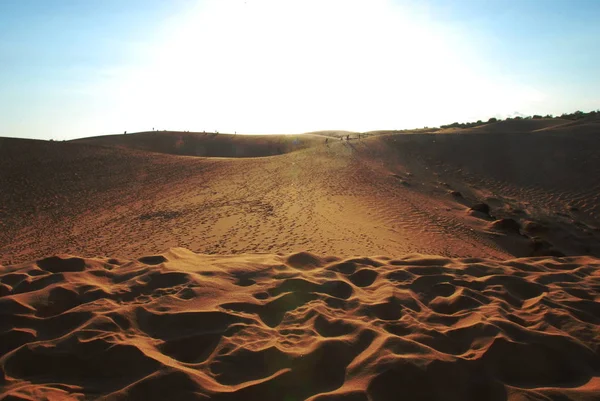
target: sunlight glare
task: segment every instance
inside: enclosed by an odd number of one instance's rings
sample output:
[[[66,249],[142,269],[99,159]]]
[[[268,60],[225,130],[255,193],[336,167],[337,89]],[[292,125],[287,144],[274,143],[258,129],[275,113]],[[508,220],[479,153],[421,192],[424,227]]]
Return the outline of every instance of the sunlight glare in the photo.
[[[367,130],[417,127],[429,123],[434,113],[438,124],[456,116],[465,115],[465,107],[474,116],[486,109],[503,110],[510,105],[515,108],[515,97],[523,95],[504,83],[489,82],[476,71],[475,63],[455,46],[461,34],[436,24],[413,8],[383,0],[369,1],[316,1],[231,0],[198,2],[186,13],[170,20],[161,43],[157,43],[150,62],[144,69],[128,76],[119,86],[123,112],[119,119],[124,123],[147,120],[149,115],[159,125],[170,124],[169,129],[216,130],[223,132],[266,133],[294,133],[325,129]]]

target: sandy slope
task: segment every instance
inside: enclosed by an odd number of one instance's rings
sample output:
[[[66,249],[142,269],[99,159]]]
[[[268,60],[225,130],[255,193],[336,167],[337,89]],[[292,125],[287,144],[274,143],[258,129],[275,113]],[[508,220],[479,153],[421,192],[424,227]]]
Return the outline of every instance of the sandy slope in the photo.
[[[295,135],[238,135],[210,133],[167,131],[152,131],[129,134],[114,135],[77,139],[72,143],[99,145],[179,155],[218,157],[261,157],[278,155],[310,147],[322,141],[321,135],[314,135],[306,134],[301,136]]]
[[[87,399],[368,400],[600,400],[599,306],[600,204],[600,136],[595,121],[580,121],[522,132],[373,134],[364,139],[339,140],[340,131],[267,138],[171,132],[91,138],[70,142],[50,142],[0,138],[0,302],[0,399]]]
[[[222,254],[311,251],[319,254],[354,255],[399,255],[414,252],[455,257],[490,257],[500,259],[549,254],[600,255],[600,135],[589,133],[574,135],[554,131],[525,134],[444,134],[382,135],[360,140],[341,141],[312,135],[287,138],[298,150],[278,156],[251,158],[198,158],[167,154],[179,139],[178,134],[122,135],[62,143],[5,139],[0,142],[0,262],[18,262],[47,256],[60,252],[94,256],[135,257],[179,246],[198,252]],[[201,136],[209,149],[217,155],[235,148],[238,154],[268,155],[274,142],[222,135],[217,138]],[[121,138],[146,138],[134,147],[162,149],[163,154],[127,148]],[[470,208],[484,202],[484,214]],[[245,149],[247,140],[253,144],[250,150]]]
[[[556,118],[541,119],[532,119],[510,120],[505,120],[492,123],[489,123],[470,128],[447,128],[434,131],[437,133],[503,133],[527,133],[539,130],[544,130],[556,128],[573,122],[571,120]]]
[[[4,399],[217,400],[551,400],[596,400],[600,395],[600,303],[600,260],[588,257],[518,259],[501,262],[474,258],[454,259],[413,254],[398,258],[383,257],[344,259],[309,254],[216,256],[198,255],[179,247],[167,252],[130,261],[119,259],[85,259],[64,255],[0,269],[0,386]]]

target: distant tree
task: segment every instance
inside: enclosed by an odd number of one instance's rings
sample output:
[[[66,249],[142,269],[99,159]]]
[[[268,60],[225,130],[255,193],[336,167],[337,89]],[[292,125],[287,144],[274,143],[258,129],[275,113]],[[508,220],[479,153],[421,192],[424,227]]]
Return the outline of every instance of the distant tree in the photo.
[[[559,118],[573,120],[581,119],[589,116],[593,116],[600,115],[600,108],[599,110],[587,112],[578,111],[571,113],[564,113],[559,116],[553,116],[552,114],[548,114],[543,117],[537,114],[532,116],[527,116],[525,117],[521,116],[507,117],[504,121],[519,120],[526,120],[546,118]],[[474,127],[483,124],[482,120],[478,120],[475,122],[462,122],[464,123],[455,122],[451,124],[444,125],[440,125],[440,128],[465,128]],[[503,121],[493,117],[488,119],[487,123],[492,123],[500,121]]]

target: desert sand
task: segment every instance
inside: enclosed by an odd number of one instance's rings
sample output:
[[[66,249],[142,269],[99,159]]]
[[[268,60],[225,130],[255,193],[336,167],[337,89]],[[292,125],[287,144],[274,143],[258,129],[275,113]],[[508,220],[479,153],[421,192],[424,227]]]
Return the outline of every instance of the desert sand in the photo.
[[[541,120],[488,123],[477,128],[363,133],[325,131],[299,135],[253,136],[167,131],[87,138],[64,142],[0,138],[0,399],[255,400],[599,400],[600,390],[600,121]]]

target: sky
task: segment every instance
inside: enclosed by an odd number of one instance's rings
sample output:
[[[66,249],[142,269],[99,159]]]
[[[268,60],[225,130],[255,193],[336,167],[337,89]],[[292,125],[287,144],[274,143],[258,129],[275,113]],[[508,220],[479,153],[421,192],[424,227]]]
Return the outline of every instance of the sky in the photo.
[[[396,0],[0,0],[0,136],[59,140],[155,129],[249,133],[297,133],[329,129],[357,131],[404,129],[511,116],[597,110],[600,106],[600,1],[594,0]]]

